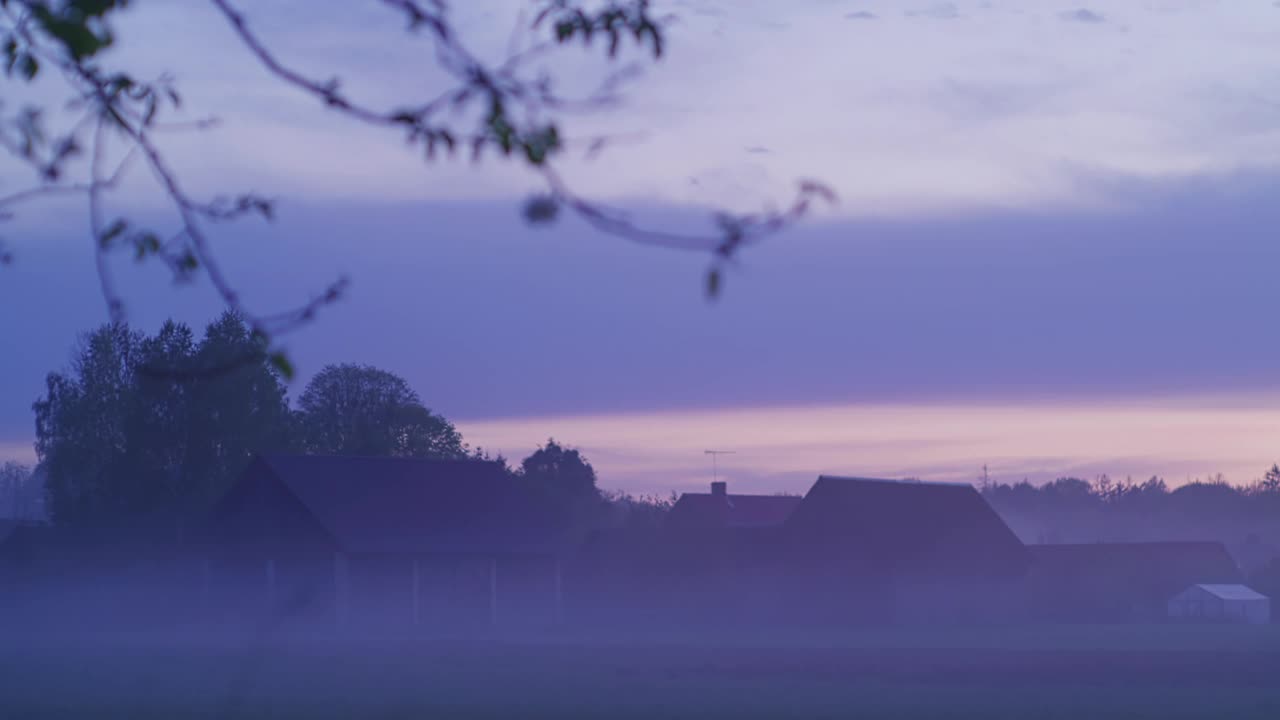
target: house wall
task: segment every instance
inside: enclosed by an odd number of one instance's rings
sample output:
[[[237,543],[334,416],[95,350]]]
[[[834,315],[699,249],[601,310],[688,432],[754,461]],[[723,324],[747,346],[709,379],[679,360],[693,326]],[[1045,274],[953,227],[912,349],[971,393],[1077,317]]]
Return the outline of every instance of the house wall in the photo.
[[[895,621],[916,624],[999,623],[1020,622],[1030,616],[1022,580],[974,579],[914,579],[906,578],[893,583],[893,617]]]
[[[1212,594],[1197,586],[1193,586],[1180,593],[1169,601],[1169,617],[1185,620],[1223,619],[1226,608],[1223,600],[1217,596]]]
[[[320,550],[251,549],[238,546],[234,552],[208,552],[199,560],[203,565],[203,576],[199,581],[202,598],[200,605],[201,615],[205,620],[229,623],[264,620],[280,622],[318,621],[331,623],[335,610],[335,594],[333,554]]]
[[[496,626],[505,628],[546,626],[558,620],[555,558],[550,556],[462,554],[358,554],[348,557],[349,585],[346,623],[355,627],[409,628],[414,626],[434,630],[474,630]]]
[[[1243,616],[1246,621],[1252,624],[1265,624],[1271,622],[1272,618],[1271,601],[1268,599],[1263,599],[1250,602],[1245,605]]]
[[[551,624],[559,618],[556,594],[556,563],[553,557],[389,553],[344,555],[310,552],[282,552],[265,547],[252,552],[242,547],[237,552],[211,555],[202,617],[219,622],[271,621],[348,627],[355,629],[404,629],[416,626],[430,629],[473,630],[495,624],[508,627]],[[344,592],[339,593],[340,577],[345,574]]]
[[[1171,618],[1184,621],[1212,621],[1241,622],[1253,624],[1263,624],[1271,621],[1270,600],[1264,598],[1244,600],[1238,599],[1224,599],[1198,587],[1192,587],[1176,596],[1169,601],[1168,613]]]

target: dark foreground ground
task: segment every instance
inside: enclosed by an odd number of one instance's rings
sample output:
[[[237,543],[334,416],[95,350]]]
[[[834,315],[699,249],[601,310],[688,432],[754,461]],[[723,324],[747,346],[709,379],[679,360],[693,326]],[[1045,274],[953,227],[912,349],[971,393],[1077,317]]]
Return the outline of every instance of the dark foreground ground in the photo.
[[[467,641],[419,636],[337,637],[317,634],[177,633],[146,637],[133,633],[8,632],[0,640],[0,718],[246,718],[308,719],[361,718],[1280,718],[1280,627],[1157,626],[960,629],[944,631],[888,630],[796,634],[726,633],[698,637],[644,633],[567,634]]]

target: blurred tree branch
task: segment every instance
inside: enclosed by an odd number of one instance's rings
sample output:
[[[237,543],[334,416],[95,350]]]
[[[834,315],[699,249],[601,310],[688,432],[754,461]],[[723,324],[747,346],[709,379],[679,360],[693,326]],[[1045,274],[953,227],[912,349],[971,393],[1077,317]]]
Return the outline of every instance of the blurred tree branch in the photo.
[[[245,320],[262,349],[284,375],[292,375],[292,363],[279,344],[282,335],[312,320],[325,306],[342,298],[348,279],[340,278],[297,307],[270,313],[254,312],[219,263],[207,226],[254,214],[270,221],[276,212],[273,200],[252,193],[202,200],[187,193],[179,172],[154,141],[152,133],[172,129],[209,129],[215,121],[176,122],[165,119],[182,105],[181,95],[168,77],[147,81],[106,67],[105,59],[116,40],[110,23],[119,11],[137,3],[130,0],[0,0],[0,39],[7,82],[22,85],[50,75],[62,81],[80,120],[63,132],[51,131],[43,106],[26,106],[11,110],[0,100],[0,148],[35,175],[36,185],[0,197],[0,219],[8,219],[16,207],[42,196],[74,194],[86,197],[100,284],[113,323],[127,315],[106,257],[125,248],[139,261],[157,258],[178,282],[205,276],[229,309]],[[445,0],[370,0],[405,19],[407,30],[431,42],[436,66],[447,75],[449,88],[429,99],[378,109],[348,95],[338,78],[320,79],[285,63],[255,31],[246,13],[233,0],[209,0],[253,57],[277,80],[315,98],[321,105],[356,122],[398,132],[429,161],[465,153],[476,163],[491,153],[518,161],[545,180],[547,191],[528,200],[523,213],[530,223],[552,222],[565,210],[599,231],[645,245],[696,250],[710,254],[706,291],[712,298],[720,292],[722,269],[746,246],[782,230],[806,215],[815,200],[835,201],[830,191],[815,182],[802,183],[794,200],[782,210],[755,215],[717,214],[714,233],[682,235],[646,229],[622,212],[604,206],[573,190],[552,165],[568,146],[561,130],[563,114],[598,109],[618,102],[623,85],[639,71],[635,65],[622,65],[582,98],[561,94],[551,74],[538,71],[533,62],[556,47],[579,42],[588,50],[599,49],[613,62],[628,43],[656,62],[664,56],[667,18],[655,16],[649,0],[615,0],[587,5],[569,0],[529,0],[531,16],[521,12],[506,58],[494,65],[481,61],[456,31]],[[107,218],[106,198],[137,161],[145,165],[178,218],[178,227],[163,233],[137,226],[128,217]],[[88,152],[88,178],[70,179],[70,165]],[[611,138],[588,138],[588,155],[598,153]],[[12,260],[0,237],[0,264]],[[108,170],[113,147],[124,158]]]

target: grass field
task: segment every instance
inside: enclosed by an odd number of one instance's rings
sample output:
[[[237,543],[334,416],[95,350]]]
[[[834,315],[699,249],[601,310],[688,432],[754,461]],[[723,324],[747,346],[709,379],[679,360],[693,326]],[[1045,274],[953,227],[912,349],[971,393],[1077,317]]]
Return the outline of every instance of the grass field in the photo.
[[[0,718],[520,718],[527,717],[584,718],[878,718],[1280,718],[1280,626],[1156,626],[973,628],[934,631],[885,629],[839,633],[738,633],[698,638],[630,632],[587,637],[567,634],[468,641],[387,635],[340,638],[300,634],[142,637],[131,634],[9,636],[0,659]]]

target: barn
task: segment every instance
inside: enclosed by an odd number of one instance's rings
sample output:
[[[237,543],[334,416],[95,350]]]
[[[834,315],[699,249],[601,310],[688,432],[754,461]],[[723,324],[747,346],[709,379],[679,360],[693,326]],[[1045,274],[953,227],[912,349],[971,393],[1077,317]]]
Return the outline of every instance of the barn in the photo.
[[[269,456],[256,458],[214,510],[204,537],[204,586],[209,608],[239,618],[262,611],[316,619],[334,619],[343,624],[429,625],[459,627],[551,621],[559,614],[562,554],[566,524],[551,500],[508,473],[500,463],[470,460],[305,456]]]
[[[846,625],[1006,618],[1019,608],[1019,586],[1028,564],[1023,545],[972,486],[821,476],[803,498],[732,495],[715,486],[711,494],[684,495],[662,531],[595,533],[582,552],[575,579],[580,598],[592,598],[586,609],[607,617],[618,613],[708,623],[788,623]]]
[[[854,477],[820,476],[784,525],[797,591],[796,602],[809,617],[877,622],[941,622],[1009,619],[1021,611],[1020,584],[1030,562],[1023,544],[975,489],[969,484],[886,480]]]
[[[1203,584],[1229,585],[1242,582],[1240,570],[1224,545],[1218,542],[1173,541],[1159,542],[1061,544],[1029,545],[1033,563],[1028,576],[1029,603],[1035,619],[1062,622],[1153,622],[1166,618],[1168,598],[1192,585]]]
[[[1266,624],[1271,618],[1269,598],[1242,584],[1197,584],[1186,588],[1168,601],[1169,618],[1185,621],[1202,621],[1237,622],[1252,624]]]

